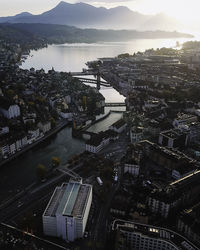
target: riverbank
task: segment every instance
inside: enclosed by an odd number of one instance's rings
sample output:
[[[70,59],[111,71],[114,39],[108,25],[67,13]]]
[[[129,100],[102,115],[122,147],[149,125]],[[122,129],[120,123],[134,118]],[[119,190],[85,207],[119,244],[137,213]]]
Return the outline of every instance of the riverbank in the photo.
[[[17,155],[13,155],[2,164],[1,171],[1,176],[0,193],[1,197],[13,197],[29,186],[36,181],[35,167],[39,164],[43,164],[48,172],[52,157],[56,157],[60,158],[61,162],[66,162],[75,155],[82,153],[85,149],[85,144],[84,140],[80,140],[77,138],[72,138],[72,130],[71,126],[67,126],[54,133],[54,136],[48,136],[48,138],[42,138],[41,142],[35,142],[27,147],[24,155],[20,150]],[[49,47],[38,50],[32,50],[29,56],[23,64],[22,68],[26,69],[35,68],[35,75],[43,68],[47,73],[53,66],[56,71],[66,71],[77,72],[81,71],[87,61],[94,58],[99,58],[98,54],[89,53],[84,46],[84,50],[76,46],[77,54],[74,49],[60,53],[60,49],[66,49],[61,46],[47,46]],[[105,102],[121,102],[124,100],[120,94],[112,88],[102,88],[100,91],[105,98]],[[110,116],[99,122],[94,125],[99,128],[105,125],[107,128],[107,120],[112,123],[116,122]],[[61,58],[57,58],[53,61],[50,59],[57,55],[68,59],[67,62],[63,62]],[[55,83],[57,91],[64,88],[58,84],[57,86]],[[51,55],[52,48],[56,49],[56,55]],[[61,68],[57,68],[55,65],[58,61]],[[52,78],[58,75],[52,71]],[[106,48],[98,45],[100,50]],[[106,106],[105,113],[109,112],[109,110]],[[96,52],[96,47],[92,46],[92,47]],[[31,60],[31,66],[27,63]],[[28,67],[23,67],[26,63]],[[70,68],[65,66],[69,64]],[[104,53],[107,54],[107,49]],[[114,53],[118,54],[119,52]]]
[[[47,139],[54,135],[65,127],[69,124],[69,121],[65,120],[63,121],[61,121],[55,128],[50,131],[45,135],[41,138],[37,140],[31,144],[25,147],[19,151],[12,155],[8,158],[0,162],[0,167],[6,164],[15,159],[24,153],[28,151],[42,142],[43,142]]]
[[[106,77],[105,74],[101,73],[100,74],[101,78],[107,82],[113,87],[111,88],[114,88],[118,93],[126,98],[127,97],[127,93],[125,89],[125,91],[122,91],[122,88],[119,88],[116,84],[112,79],[113,78]]]

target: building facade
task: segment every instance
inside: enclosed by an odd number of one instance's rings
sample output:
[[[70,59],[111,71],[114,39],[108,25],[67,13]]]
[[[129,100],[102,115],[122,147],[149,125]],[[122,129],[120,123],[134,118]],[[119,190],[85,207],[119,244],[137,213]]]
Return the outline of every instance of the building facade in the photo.
[[[115,220],[112,225],[112,231],[114,234],[115,250],[128,250],[132,249],[137,250],[173,250],[184,249],[197,250],[198,248],[188,240],[179,234],[173,231],[163,228],[153,226],[146,224],[134,223],[136,222],[121,220]]]
[[[12,105],[5,105],[1,107],[0,106],[0,110],[3,116],[9,119],[16,118],[14,117],[19,117],[20,115],[20,109],[18,105],[14,104]]]
[[[50,236],[59,237],[65,240],[72,241],[83,237],[91,205],[92,201],[92,186],[87,184],[82,184],[82,181],[75,181],[71,180],[68,184],[65,183],[61,186],[56,188],[44,212],[43,217],[43,228],[44,234]]]

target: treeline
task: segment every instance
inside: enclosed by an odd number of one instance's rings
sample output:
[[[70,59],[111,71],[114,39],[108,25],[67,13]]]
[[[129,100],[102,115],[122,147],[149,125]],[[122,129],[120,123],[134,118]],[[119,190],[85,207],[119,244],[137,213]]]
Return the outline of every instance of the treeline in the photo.
[[[187,41],[189,42],[185,42],[183,45],[183,49],[200,49],[200,41]]]
[[[15,43],[20,44],[22,48],[27,49],[36,49],[42,47],[44,47],[47,43],[46,39],[42,38],[42,37],[35,34],[26,30],[21,29],[7,24],[3,24],[1,25],[0,26],[0,39],[9,43]]]
[[[64,25],[46,24],[31,24],[23,23],[11,24],[5,23],[0,25],[0,38],[5,37],[9,40],[15,40],[15,42],[19,42],[24,40],[25,42],[29,42],[33,41],[51,43],[77,43],[81,42],[89,43],[96,42],[127,41],[133,39],[148,39],[165,38],[169,38],[192,37],[191,35],[182,33],[175,32],[155,31],[146,31],[142,32],[133,30],[108,30],[86,29],[81,29],[74,27]]]

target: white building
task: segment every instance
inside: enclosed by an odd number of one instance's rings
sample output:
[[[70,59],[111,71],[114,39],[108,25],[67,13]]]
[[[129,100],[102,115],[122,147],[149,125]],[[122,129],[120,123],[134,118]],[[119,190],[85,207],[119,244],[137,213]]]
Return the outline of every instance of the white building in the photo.
[[[16,151],[17,150],[15,141],[11,141],[9,144],[9,152],[10,154],[14,154]]]
[[[139,175],[140,166],[135,162],[133,161],[134,162],[126,163],[125,162],[124,169],[124,173],[129,173],[136,177]]]
[[[48,132],[50,129],[51,131],[51,122],[49,121],[45,121],[47,122],[40,122],[39,121],[38,126],[44,134]]]
[[[6,103],[1,104],[0,108],[0,112],[1,112],[3,116],[9,119],[17,117],[21,116],[20,115],[20,109],[18,105],[16,104],[9,104],[5,102]]]
[[[30,135],[32,139],[36,140],[40,135],[40,133],[39,128],[35,127],[36,128],[30,129],[28,131],[29,136]]]
[[[7,126],[3,126],[1,127],[0,128],[0,135],[6,134],[9,133],[9,127]]]
[[[27,136],[25,134],[22,138],[22,147],[25,147],[28,143]]]
[[[2,156],[8,155],[9,153],[9,145],[7,143],[4,143],[0,144],[0,152]]]
[[[65,183],[61,186],[56,188],[44,212],[43,217],[43,226],[44,234],[49,236],[60,237],[65,240],[72,241],[83,237],[88,217],[91,205],[92,199],[92,186],[87,184],[82,184],[82,182],[75,181],[71,181],[67,184]]]
[[[65,100],[67,104],[70,104],[71,102],[71,97],[72,96],[69,95],[65,96]]]
[[[162,217],[166,218],[168,217],[171,206],[170,202],[162,200],[157,199],[153,197],[149,197],[148,200],[148,205],[150,209],[152,212],[157,214],[159,213]]]
[[[67,119],[71,121],[72,119],[73,113],[68,111],[61,111],[59,114],[62,118]]]
[[[20,138],[18,138],[15,143],[16,143],[16,149],[17,151],[21,150],[22,146],[22,139]]]
[[[102,150],[105,146],[109,144],[110,140],[110,137],[105,136],[98,134],[96,135],[91,137],[91,139],[87,141],[85,145],[86,147],[86,151],[93,153],[97,153]]]
[[[136,143],[142,140],[143,140],[144,137],[143,132],[143,127],[132,127],[130,131],[130,137],[131,143]]]

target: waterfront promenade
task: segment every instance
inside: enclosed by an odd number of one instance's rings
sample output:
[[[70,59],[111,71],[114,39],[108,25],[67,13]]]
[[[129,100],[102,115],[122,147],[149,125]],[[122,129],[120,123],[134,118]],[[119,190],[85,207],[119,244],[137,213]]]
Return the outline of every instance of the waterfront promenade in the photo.
[[[47,133],[41,138],[37,140],[31,144],[26,146],[22,149],[14,154],[8,157],[8,158],[1,161],[0,162],[0,167],[11,161],[15,159],[21,155],[34,147],[40,143],[44,141],[61,130],[62,129],[69,124],[69,121],[67,120],[61,120],[63,121],[59,122],[55,128],[51,130]]]

